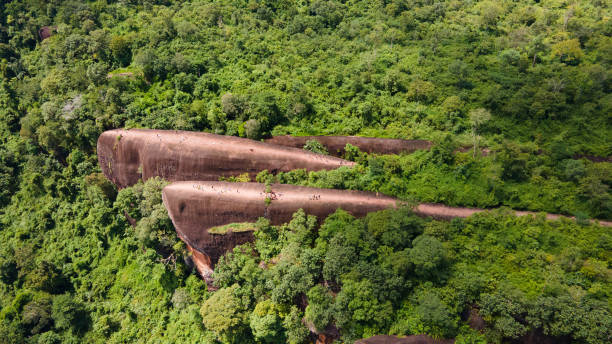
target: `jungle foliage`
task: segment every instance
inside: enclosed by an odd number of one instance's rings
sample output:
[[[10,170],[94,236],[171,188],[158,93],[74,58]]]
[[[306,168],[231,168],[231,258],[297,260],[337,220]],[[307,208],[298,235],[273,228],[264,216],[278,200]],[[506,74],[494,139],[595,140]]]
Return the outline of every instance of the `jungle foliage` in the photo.
[[[536,331],[552,337],[569,338],[574,342],[597,343],[608,341],[612,335],[612,313],[610,309],[610,270],[608,264],[612,240],[610,233],[595,225],[583,226],[568,220],[549,222],[542,216],[518,218],[503,210],[448,222],[425,220],[415,216],[407,209],[379,211],[359,220],[341,210],[328,217],[317,231],[317,221],[300,210],[295,213],[291,222],[282,226],[272,226],[263,218],[257,223],[256,243],[242,245],[223,257],[215,269],[215,282],[221,289],[203,303],[201,310],[205,327],[223,342],[302,342],[310,330],[319,333],[333,333],[333,329],[339,330],[342,341],[348,343],[360,338],[381,334],[405,335],[426,333],[438,338],[456,338],[458,343],[488,343],[514,339]],[[474,310],[488,324],[481,333],[470,329],[465,322]],[[296,323],[294,312],[305,321]]]
[[[344,341],[380,333],[426,333],[440,337],[455,337],[461,342],[506,341],[532,331],[585,343],[610,342],[611,248],[610,230],[585,223],[587,218],[612,219],[612,165],[604,159],[612,154],[611,128],[612,98],[612,30],[610,4],[601,0],[491,1],[377,0],[355,1],[139,0],[111,1],[13,0],[0,3],[0,343],[239,342],[302,342],[314,331],[338,328]],[[368,156],[349,146],[346,157],[359,163],[352,169],[310,173],[295,171],[275,176],[260,174],[259,180],[334,188],[376,191],[413,201],[440,202],[456,206],[507,207],[578,215],[579,223],[547,222],[540,218],[514,218],[501,211],[446,223],[417,219],[405,210],[375,213],[359,221],[340,211],[318,228],[314,220],[299,212],[288,226],[272,227],[261,220],[255,244],[243,246],[222,260],[216,273],[219,290],[212,294],[190,268],[188,256],[161,204],[160,190],[166,182],[155,179],[119,191],[100,174],[95,151],[97,136],[105,130],[120,127],[194,130],[259,139],[274,135],[354,135],[432,140],[437,143],[431,151],[398,156]],[[482,334],[466,328],[465,311],[477,308],[487,325]],[[489,156],[455,150],[467,146],[491,149]],[[304,148],[323,153],[315,141]],[[52,35],[43,40],[38,31],[43,28]]]

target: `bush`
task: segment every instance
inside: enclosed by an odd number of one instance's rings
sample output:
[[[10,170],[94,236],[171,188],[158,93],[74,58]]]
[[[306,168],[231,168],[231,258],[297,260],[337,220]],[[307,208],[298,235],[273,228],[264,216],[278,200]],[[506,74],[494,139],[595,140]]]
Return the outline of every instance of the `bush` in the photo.
[[[310,151],[315,153],[328,155],[329,153],[325,146],[324,146],[319,142],[316,140],[308,140],[303,147],[304,150]]]

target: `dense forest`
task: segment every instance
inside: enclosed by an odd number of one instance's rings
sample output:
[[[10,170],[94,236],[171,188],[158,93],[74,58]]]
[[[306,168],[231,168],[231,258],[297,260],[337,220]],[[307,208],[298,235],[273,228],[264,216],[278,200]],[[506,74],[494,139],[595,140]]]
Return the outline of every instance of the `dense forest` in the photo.
[[[612,341],[612,231],[587,219],[612,219],[612,7],[607,1],[523,0],[482,1],[388,0],[341,1],[235,0],[204,1],[142,0],[109,1],[15,0],[0,3],[0,343],[122,343],[126,342],[209,343],[300,343],[312,341],[319,332],[346,342],[378,334],[427,334],[436,338],[456,338],[456,343],[499,343],[515,341],[530,335],[552,337],[556,342],[603,343]],[[271,226],[264,218],[257,222],[254,243],[240,246],[221,260],[215,270],[215,288],[210,288],[197,276],[160,200],[165,181],[156,178],[119,191],[99,171],[95,140],[104,130],[116,128],[180,129],[262,139],[277,135],[346,135],[433,140],[432,150],[399,155],[369,155],[347,146],[346,158],[356,162],[356,166],[318,172],[260,173],[258,181],[380,192],[410,202],[436,202],[452,205],[502,209],[448,222],[415,217],[409,209],[387,210],[358,219],[341,210],[321,222],[299,211],[288,225]],[[542,216],[515,218],[505,208],[572,214],[577,220],[546,221]],[[470,327],[475,313],[485,325]],[[315,141],[304,148],[321,152]]]

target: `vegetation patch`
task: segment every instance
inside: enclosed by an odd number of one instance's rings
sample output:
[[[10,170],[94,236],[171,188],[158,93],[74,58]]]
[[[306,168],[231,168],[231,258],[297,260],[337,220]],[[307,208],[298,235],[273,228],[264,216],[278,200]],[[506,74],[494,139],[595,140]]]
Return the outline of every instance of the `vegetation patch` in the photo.
[[[251,180],[249,173],[243,173],[236,176],[225,177],[221,177],[220,176],[219,181],[236,182],[250,182]]]
[[[219,234],[223,235],[229,232],[242,232],[255,231],[256,227],[255,223],[247,222],[243,222],[239,223],[233,223],[220,226],[213,227],[208,229],[209,234]]]

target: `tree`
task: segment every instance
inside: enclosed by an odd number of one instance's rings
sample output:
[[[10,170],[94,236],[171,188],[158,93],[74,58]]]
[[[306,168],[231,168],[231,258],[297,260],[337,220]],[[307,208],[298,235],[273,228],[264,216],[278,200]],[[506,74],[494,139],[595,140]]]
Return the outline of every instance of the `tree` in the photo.
[[[346,246],[345,237],[340,234],[335,236],[330,240],[325,257],[322,270],[324,279],[331,282],[339,282],[342,275],[350,270],[352,266],[357,260],[358,257],[356,253],[355,248],[347,244]]]
[[[171,301],[174,307],[178,309],[183,309],[187,307],[192,301],[189,293],[186,289],[182,288],[177,288],[173,293]]]
[[[532,67],[535,67],[538,56],[538,54],[544,52],[549,47],[545,44],[544,40],[544,36],[540,35],[533,37],[528,47],[529,53],[533,56],[532,61]]]
[[[156,75],[162,74],[160,72],[159,59],[154,50],[150,49],[144,49],[139,51],[134,58],[134,63],[139,66],[142,70],[144,76],[147,81],[153,81]]]
[[[377,333],[389,322],[393,314],[393,309],[390,302],[378,300],[375,295],[371,282],[365,279],[360,281],[349,280],[345,281],[341,291],[336,295],[334,306],[334,316],[337,325],[345,331],[347,335],[342,339],[350,340],[354,340],[363,336],[363,330],[366,326],[373,329]]]
[[[411,208],[406,206],[398,209],[390,210],[386,210],[370,213],[366,216],[365,221],[368,232],[382,244],[395,249],[402,249],[406,247],[410,247],[411,243],[415,236],[422,233],[423,229],[423,222],[418,218],[413,216]]]
[[[247,319],[248,315],[246,308],[237,294],[240,287],[237,283],[229,287],[220,289],[205,301],[200,310],[204,326],[209,330],[215,333],[219,339],[225,342],[235,342],[244,336],[248,325]]]
[[[522,181],[526,180],[531,175],[531,171],[528,159],[528,155],[522,152],[520,147],[513,143],[506,141],[502,146],[497,155],[499,161],[500,161],[502,169],[501,177],[505,180]]]
[[[63,274],[61,270],[51,263],[44,261],[38,264],[34,270],[29,272],[26,279],[26,285],[32,288],[50,293],[59,294],[65,291],[69,287],[69,282]]]
[[[472,130],[472,136],[474,148],[473,155],[475,157],[477,152],[479,137],[477,134],[478,130],[482,125],[486,123],[491,119],[491,115],[489,111],[483,108],[479,108],[469,111],[469,117]]]
[[[244,115],[248,110],[248,103],[246,97],[239,95],[235,95],[231,93],[225,93],[221,98],[221,103],[222,111],[231,119],[235,119],[244,120]]]
[[[314,328],[319,332],[323,332],[332,319],[333,313],[332,304],[333,306],[333,298],[329,291],[320,285],[316,285],[310,289],[307,294],[308,302],[305,312],[305,320],[313,324]]]
[[[431,292],[425,291],[418,298],[416,310],[421,320],[425,326],[430,329],[429,333],[435,336],[439,336],[445,338],[453,337],[456,335],[457,325],[456,317],[452,315],[450,309],[442,302],[438,296]]]
[[[569,65],[575,65],[579,64],[584,55],[584,54],[580,46],[580,42],[576,39],[568,39],[555,44],[552,47],[552,55],[559,58],[561,62],[565,63]]]
[[[285,342],[286,338],[283,329],[282,319],[284,315],[279,306],[269,300],[265,300],[258,303],[249,317],[249,324],[255,338],[266,343],[276,343]]]
[[[303,315],[301,311],[295,306],[291,306],[291,309],[289,313],[285,318],[283,322],[283,325],[286,331],[287,342],[291,344],[299,344],[304,343],[307,338],[309,334],[309,331],[303,323],[302,321]]]
[[[454,152],[456,148],[456,145],[451,135],[447,134],[438,142],[430,149],[431,160],[434,164],[441,165],[446,165],[450,166],[454,164],[455,160]]]
[[[413,81],[408,85],[407,98],[411,101],[418,101],[428,103],[432,101],[434,96],[435,87],[433,83],[428,81],[418,79]]]
[[[29,330],[31,334],[36,334],[44,332],[48,330],[52,327],[51,306],[51,298],[47,295],[43,294],[25,305],[22,312],[22,322]]]
[[[268,220],[262,217],[258,219],[257,223],[254,226],[258,229],[253,233],[256,239],[255,244],[257,251],[262,259],[268,260],[279,254],[283,244],[282,237],[281,239],[278,227],[272,226]],[[260,173],[258,177],[262,174]]]
[[[493,1],[486,1],[478,4],[480,11],[482,24],[488,27],[492,27],[496,25],[498,19],[504,10],[502,6],[497,2]]]
[[[577,181],[585,175],[586,171],[584,163],[580,160],[568,159],[563,162],[561,166],[564,179],[575,182]]]
[[[255,119],[250,119],[245,122],[244,126],[245,134],[247,138],[256,140],[261,138],[262,134],[263,136],[262,129],[262,124],[259,120]]]
[[[106,77],[108,72],[108,65],[102,61],[97,63],[93,63],[87,66],[87,77],[92,84],[97,85],[101,85],[106,81]]]
[[[276,303],[291,303],[297,295],[307,292],[315,283],[315,279],[318,274],[318,268],[317,264],[320,258],[310,249],[301,250],[296,242],[283,249],[281,253],[282,258],[270,273],[268,284],[272,288],[270,292],[271,299]]]
[[[52,331],[48,331],[43,333],[38,336],[38,344],[58,344],[62,343],[62,337],[58,334]]]
[[[122,36],[113,36],[110,40],[109,47],[112,54],[116,62],[122,67],[127,65],[130,63],[132,55],[131,48],[128,41],[126,37]]]
[[[516,289],[504,284],[494,292],[481,295],[481,299],[479,303],[480,307],[480,313],[485,321],[492,323],[490,330],[493,336],[499,338],[517,338],[526,333],[527,327],[516,319],[520,317],[528,310],[522,293]]]
[[[414,239],[412,245],[409,256],[411,261],[414,265],[416,274],[425,277],[434,277],[440,274],[439,268],[445,263],[446,257],[446,252],[441,242],[437,239],[428,235],[421,235]]]

